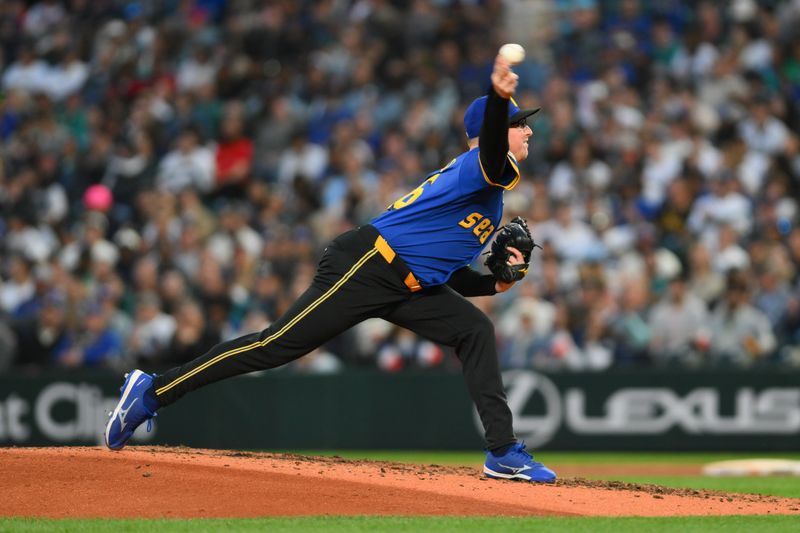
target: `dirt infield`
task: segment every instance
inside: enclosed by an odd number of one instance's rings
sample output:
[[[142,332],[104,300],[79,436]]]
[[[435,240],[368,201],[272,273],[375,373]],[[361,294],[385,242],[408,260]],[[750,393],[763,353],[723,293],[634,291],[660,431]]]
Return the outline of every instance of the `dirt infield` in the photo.
[[[313,458],[292,455],[153,447],[131,447],[119,452],[84,447],[80,448],[0,448],[0,516],[146,518],[241,517],[319,515],[453,515],[515,516],[532,515],[614,516],[631,515],[650,516],[760,514],[800,514],[800,500],[773,497],[722,493],[569,478],[550,485],[488,480],[481,477],[479,468],[346,460],[339,458]]]

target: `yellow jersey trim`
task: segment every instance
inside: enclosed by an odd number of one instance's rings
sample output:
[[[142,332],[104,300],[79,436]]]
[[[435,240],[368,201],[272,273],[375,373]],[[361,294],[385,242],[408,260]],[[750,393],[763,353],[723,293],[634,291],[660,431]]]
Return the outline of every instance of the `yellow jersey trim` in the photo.
[[[490,179],[485,171],[480,158],[480,154],[478,154],[478,160],[481,172],[486,182],[493,186],[497,186],[502,188],[506,190],[512,190],[516,186],[520,179],[520,172],[515,160],[509,151],[507,155],[509,161],[516,175],[509,185],[503,185],[503,184],[494,182]]]

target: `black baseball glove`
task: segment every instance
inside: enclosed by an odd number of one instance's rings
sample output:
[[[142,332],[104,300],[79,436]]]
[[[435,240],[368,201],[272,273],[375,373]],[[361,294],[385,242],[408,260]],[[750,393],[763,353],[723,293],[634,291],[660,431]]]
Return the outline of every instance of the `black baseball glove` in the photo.
[[[542,248],[534,242],[525,220],[520,217],[516,217],[500,228],[494,241],[485,264],[498,281],[509,283],[521,280],[527,273],[530,261],[531,253],[534,247]],[[513,265],[508,265],[508,259],[512,254],[506,248],[513,247],[520,251],[524,259],[524,263]]]

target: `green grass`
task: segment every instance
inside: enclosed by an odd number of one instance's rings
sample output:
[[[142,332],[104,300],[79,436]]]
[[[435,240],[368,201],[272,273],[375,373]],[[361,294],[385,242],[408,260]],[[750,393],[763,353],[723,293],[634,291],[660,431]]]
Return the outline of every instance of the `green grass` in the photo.
[[[145,532],[174,533],[202,531],[207,532],[249,532],[292,533],[313,532],[338,533],[409,532],[504,533],[533,531],[611,533],[736,531],[745,531],[749,533],[795,531],[799,518],[790,516],[776,516],[758,517],[732,516],[728,517],[622,518],[561,518],[549,517],[527,518],[459,518],[439,517],[427,518],[405,517],[329,517],[195,520],[70,520],[20,519],[0,519],[0,531],[41,533],[78,531],[89,533]]]

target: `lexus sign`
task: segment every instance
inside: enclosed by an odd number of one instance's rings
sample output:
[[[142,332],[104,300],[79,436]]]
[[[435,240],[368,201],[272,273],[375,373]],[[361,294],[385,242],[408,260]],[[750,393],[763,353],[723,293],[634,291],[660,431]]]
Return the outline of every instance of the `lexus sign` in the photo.
[[[661,386],[614,386],[615,379],[603,384],[603,374],[596,374],[595,379],[601,382],[590,394],[584,387],[558,385],[550,377],[531,371],[510,371],[503,374],[509,406],[513,414],[515,434],[534,448],[549,443],[560,430],[579,436],[635,437],[656,436],[678,431],[687,435],[741,436],[800,435],[800,386],[770,386],[759,389],[747,385],[724,389],[714,386],[698,386],[681,391]],[[474,420],[479,431],[483,431],[476,411]]]

